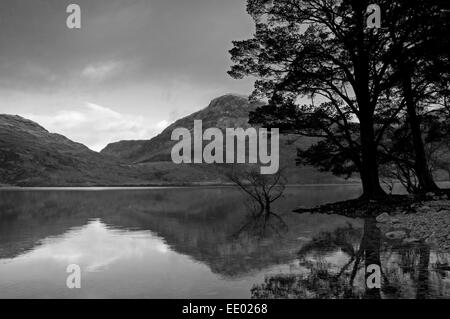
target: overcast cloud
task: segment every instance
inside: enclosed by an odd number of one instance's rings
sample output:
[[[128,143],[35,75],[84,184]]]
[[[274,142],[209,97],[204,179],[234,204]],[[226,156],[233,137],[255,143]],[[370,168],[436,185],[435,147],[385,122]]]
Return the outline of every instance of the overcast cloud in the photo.
[[[231,47],[231,41],[250,37],[253,31],[252,21],[245,11],[245,0],[33,0],[1,0],[0,5],[0,107],[0,113],[18,114],[36,121],[51,131],[63,134],[96,150],[100,149],[110,142],[125,139],[139,139],[153,137],[163,127],[177,118],[191,113],[205,106],[216,96],[232,92],[249,95],[252,88],[252,80],[233,81],[226,73],[231,63],[228,52]],[[69,3],[80,4],[82,12],[82,30],[69,30],[65,23],[67,17],[66,8]]]

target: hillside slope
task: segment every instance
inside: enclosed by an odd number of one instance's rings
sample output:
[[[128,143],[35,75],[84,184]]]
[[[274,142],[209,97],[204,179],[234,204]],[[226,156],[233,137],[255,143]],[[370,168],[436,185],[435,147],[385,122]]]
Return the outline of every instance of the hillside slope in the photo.
[[[203,129],[212,127],[225,128],[241,127],[248,128],[248,113],[262,104],[249,102],[247,98],[234,95],[225,95],[214,100],[205,108],[175,122],[153,139],[141,141],[124,141],[110,144],[100,153],[95,152],[83,145],[72,141],[61,135],[49,132],[37,123],[15,115],[0,115],[0,185],[35,186],[123,186],[221,184],[230,182],[214,165],[202,164],[174,164],[171,160],[170,153],[175,141],[171,141],[171,132],[179,126],[193,130],[194,120],[203,120]],[[284,135],[280,136],[280,167],[284,168],[289,183],[307,184],[324,183],[340,183],[345,181],[328,173],[318,172],[315,168],[306,166],[297,167],[295,163],[297,147],[307,147],[316,141],[312,139]]]
[[[248,119],[249,112],[262,105],[262,102],[252,103],[246,97],[230,94],[213,99],[208,106],[201,110],[174,122],[161,133],[150,140],[132,141],[123,141],[109,144],[101,153],[118,159],[128,164],[138,165],[146,170],[157,170],[160,178],[168,180],[176,179],[178,181],[184,179],[182,170],[188,170],[192,172],[193,167],[202,169],[201,175],[189,174],[191,179],[212,180],[219,182],[223,179],[207,165],[192,164],[188,165],[184,164],[178,165],[172,164],[170,155],[171,150],[176,141],[171,141],[171,133],[175,128],[182,127],[193,131],[194,120],[202,120],[204,130],[211,127],[215,127],[220,129],[241,127],[249,128]],[[290,183],[340,183],[345,181],[329,173],[323,173],[312,167],[306,166],[296,166],[295,161],[298,148],[305,148],[316,142],[316,139],[296,136],[280,135],[280,167],[284,167]],[[171,170],[177,170],[176,174]]]
[[[72,141],[61,135],[48,132],[45,128],[34,122],[18,116],[0,114],[0,184],[5,184],[27,186],[65,186],[94,185],[133,184],[143,182],[133,176],[139,176],[131,170],[119,164],[117,160],[90,150],[86,146]]]
[[[228,94],[215,99],[205,108],[188,116],[178,120],[166,128],[158,135],[150,140],[132,141],[122,141],[107,145],[100,153],[113,156],[129,163],[137,163],[163,161],[171,161],[170,154],[172,146],[177,142],[171,140],[172,131],[176,128],[186,128],[192,131],[195,120],[202,120],[203,129],[214,127],[222,129],[236,127],[241,127],[245,128],[249,127],[248,120],[248,114],[262,103],[250,103],[247,98],[235,95]]]

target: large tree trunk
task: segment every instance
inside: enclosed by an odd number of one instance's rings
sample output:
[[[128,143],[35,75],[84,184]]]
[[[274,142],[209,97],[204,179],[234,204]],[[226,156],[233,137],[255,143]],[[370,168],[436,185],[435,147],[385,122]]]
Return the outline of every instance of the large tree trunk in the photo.
[[[372,199],[379,199],[385,197],[386,194],[380,185],[377,158],[377,146],[375,141],[375,137],[373,115],[366,109],[360,107],[360,125],[361,147],[361,167],[360,172],[363,188],[363,198]]]
[[[355,69],[355,93],[359,111],[361,147],[361,167],[360,172],[363,188],[363,198],[372,199],[384,198],[386,194],[381,187],[379,178],[377,158],[377,146],[375,141],[374,122],[374,110],[376,102],[371,103],[369,85],[369,55],[366,50],[365,35],[366,26],[364,22],[365,13],[367,7],[364,1],[358,1],[356,0],[352,2],[359,31],[356,38],[356,57],[354,61]]]
[[[377,150],[374,138],[373,124],[371,125],[361,121],[361,138],[362,150],[361,148],[362,158],[361,169],[360,173],[362,181],[363,189],[363,193],[362,197],[370,199],[377,199],[382,198],[386,196],[386,194],[380,185],[379,175],[378,171],[377,154]]]
[[[419,183],[420,190],[424,192],[435,191],[439,190],[439,188],[434,181],[432,174],[428,168],[428,165],[421,133],[420,121],[417,115],[416,108],[412,88],[411,78],[406,66],[402,64],[401,66],[402,84],[403,93],[407,109],[408,119],[412,134],[415,158],[415,170]]]

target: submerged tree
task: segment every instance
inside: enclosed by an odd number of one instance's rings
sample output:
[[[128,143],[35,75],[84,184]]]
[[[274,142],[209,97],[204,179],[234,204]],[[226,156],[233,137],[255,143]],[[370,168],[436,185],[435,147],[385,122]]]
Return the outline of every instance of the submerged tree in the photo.
[[[250,212],[245,223],[234,235],[236,237],[244,233],[250,233],[259,237],[263,237],[267,235],[266,231],[269,230],[273,231],[279,235],[278,229],[284,229],[288,227],[280,216],[272,210],[272,204],[283,196],[286,186],[287,181],[281,168],[277,173],[269,175],[260,174],[260,169],[258,165],[231,165],[227,164],[220,166],[220,171],[226,178],[239,187],[240,190],[246,195],[249,200]]]
[[[264,215],[267,219],[270,215],[274,214],[271,209],[271,205],[282,196],[286,186],[286,178],[284,177],[281,168],[277,173],[270,175],[265,175],[260,173],[259,165],[224,165],[221,169],[226,177],[240,188],[244,193],[250,197],[253,203],[257,205],[257,215]]]

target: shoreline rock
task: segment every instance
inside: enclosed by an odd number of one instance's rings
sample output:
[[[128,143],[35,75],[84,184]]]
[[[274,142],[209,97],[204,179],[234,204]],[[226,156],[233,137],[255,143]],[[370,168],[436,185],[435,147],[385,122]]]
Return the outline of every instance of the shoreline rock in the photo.
[[[403,240],[403,243],[411,244],[424,242],[432,246],[437,249],[445,251],[450,251],[450,200],[445,199],[441,198],[423,201],[410,206],[411,210],[399,212],[393,212],[390,214],[386,212],[379,214],[376,218],[379,227],[387,240]]]

